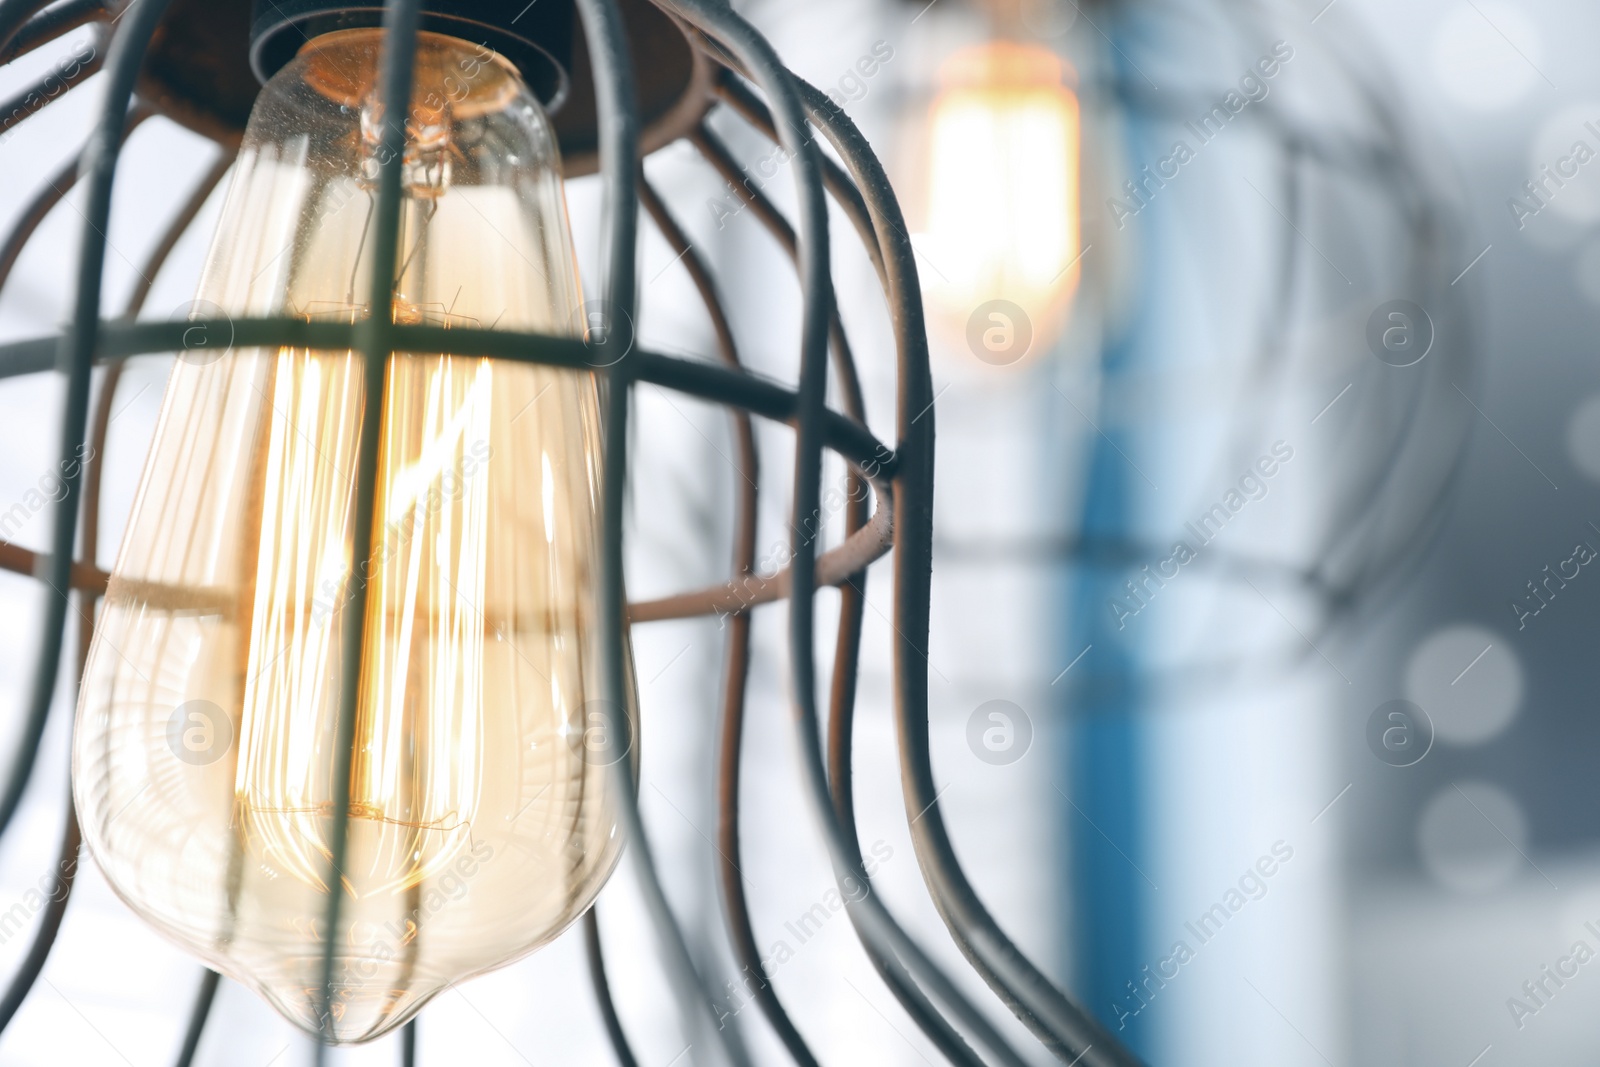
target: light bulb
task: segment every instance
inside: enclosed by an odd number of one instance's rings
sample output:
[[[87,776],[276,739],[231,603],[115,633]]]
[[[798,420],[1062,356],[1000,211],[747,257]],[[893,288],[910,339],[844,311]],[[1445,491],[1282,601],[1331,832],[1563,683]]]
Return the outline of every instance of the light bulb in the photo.
[[[74,791],[86,842],[114,889],[144,920],[219,971],[256,990],[294,1023],[338,1042],[366,1041],[402,1023],[447,985],[520,957],[557,935],[591,903],[621,851],[617,803],[593,746],[600,684],[597,584],[601,463],[597,383],[588,371],[424,352],[391,356],[383,389],[377,488],[354,756],[337,750],[342,622],[352,578],[354,488],[363,391],[359,353],[279,348],[176,361],[83,678],[74,745]],[[396,321],[573,334],[581,297],[551,125],[514,68],[495,53],[439,33],[420,34],[406,139],[399,253],[390,314]],[[211,313],[352,321],[368,315],[381,116],[375,100],[381,30],[349,28],[314,38],[267,83],[254,107],[196,301]],[[339,929],[326,929],[335,764],[351,759],[350,817]],[[335,943],[330,1019],[319,1028],[324,945]]]
[[[992,363],[1008,363],[1042,351],[1065,326],[1080,274],[1079,168],[1080,120],[1077,96],[1063,82],[1063,62],[1042,47],[996,40],[955,53],[940,68],[941,89],[932,104],[928,128],[925,226],[915,237],[925,259],[924,284],[936,314],[955,331],[987,347],[977,355]],[[1003,301],[1023,310],[1027,322],[1008,322]],[[1018,331],[1031,333],[1031,343],[1020,343]],[[984,319],[973,328],[972,315]]]

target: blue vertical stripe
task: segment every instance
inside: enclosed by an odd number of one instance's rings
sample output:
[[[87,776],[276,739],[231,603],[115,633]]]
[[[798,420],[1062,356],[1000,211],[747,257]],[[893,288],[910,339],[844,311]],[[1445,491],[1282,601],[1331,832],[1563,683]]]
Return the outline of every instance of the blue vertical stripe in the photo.
[[[1127,568],[1114,557],[1099,557],[1092,549],[1079,555],[1064,602],[1069,615],[1060,629],[1067,639],[1062,663],[1091,646],[1068,696],[1065,764],[1070,777],[1070,802],[1062,813],[1073,898],[1068,950],[1078,994],[1129,1047],[1148,1059],[1154,1043],[1151,1013],[1141,1010],[1141,969],[1150,962],[1148,924],[1153,888],[1140,868],[1149,871],[1146,806],[1149,801],[1148,740],[1141,715],[1146,703],[1134,630],[1121,631],[1109,603],[1126,599]],[[1135,432],[1095,418],[1103,434],[1085,426],[1091,445],[1079,527],[1086,545],[1137,541],[1138,493],[1144,483],[1128,458],[1140,452]],[[1142,212],[1133,233],[1141,240],[1137,260],[1147,265],[1127,332],[1106,342],[1101,354],[1104,389],[1115,390],[1120,380],[1147,361],[1158,324],[1150,291],[1156,255],[1156,210]],[[1139,132],[1130,119],[1127,142],[1131,146],[1130,174],[1139,171]],[[1061,417],[1079,419],[1068,407]]]
[[[1067,763],[1071,801],[1063,815],[1068,840],[1074,901],[1073,943],[1069,947],[1079,992],[1102,1018],[1138,1051],[1147,1052],[1148,1020],[1128,989],[1144,962],[1148,883],[1135,865],[1147,867],[1143,810],[1145,775],[1143,732],[1139,716],[1142,703],[1137,650],[1117,628],[1109,603],[1122,594],[1123,569],[1096,562],[1090,553],[1074,575],[1066,660],[1092,645],[1070,695]],[[1127,460],[1096,434],[1084,504],[1083,533],[1089,543],[1121,540],[1131,532],[1133,502]],[[1120,441],[1117,445],[1127,452],[1132,442]],[[1113,439],[1124,435],[1103,426]]]

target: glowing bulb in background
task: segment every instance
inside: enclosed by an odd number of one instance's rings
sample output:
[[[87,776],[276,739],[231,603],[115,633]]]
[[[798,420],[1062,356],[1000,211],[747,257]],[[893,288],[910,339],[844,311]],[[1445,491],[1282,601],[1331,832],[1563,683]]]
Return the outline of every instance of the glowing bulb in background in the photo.
[[[84,676],[74,743],[74,789],[86,841],[118,895],[165,935],[263,996],[299,1026],[317,1032],[324,945],[336,945],[330,1038],[363,1041],[401,1024],[448,984],[516,959],[551,939],[588,907],[622,847],[606,770],[584,746],[600,684],[596,602],[600,450],[597,384],[588,372],[422,352],[391,357],[384,387],[371,569],[354,756],[336,750],[343,608],[352,573],[354,488],[363,392],[359,353],[282,348],[175,364]],[[396,320],[571,334],[581,304],[554,134],[516,70],[494,53],[444,35],[421,34],[403,167],[400,255],[389,314]],[[234,316],[292,315],[354,322],[368,309],[381,118],[374,97],[381,30],[351,28],[317,37],[267,83],[255,105],[199,289],[200,301]],[[335,763],[351,758],[350,822],[339,930],[326,930]]]
[[[958,333],[965,332],[973,312],[990,301],[1005,300],[1022,308],[1031,322],[1030,354],[1040,353],[1064,329],[1080,274],[1079,172],[1080,168],[1080,118],[1077,97],[1064,83],[1064,64],[1054,54],[1038,46],[997,40],[954,53],[940,68],[941,88],[932,105],[928,132],[925,227],[915,238],[925,257],[922,282],[934,312]]]

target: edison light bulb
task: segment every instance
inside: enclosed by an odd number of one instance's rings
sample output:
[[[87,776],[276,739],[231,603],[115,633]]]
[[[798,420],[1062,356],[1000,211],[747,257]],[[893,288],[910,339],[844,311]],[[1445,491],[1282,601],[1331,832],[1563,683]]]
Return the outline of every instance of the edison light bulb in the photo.
[[[923,280],[936,314],[957,334],[965,334],[986,362],[1009,363],[1043,350],[1065,325],[1079,277],[1079,167],[1080,117],[1076,96],[1063,82],[1063,61],[1041,47],[998,40],[955,53],[940,68],[941,89],[932,105],[928,130],[925,226],[916,238],[927,262]],[[1027,321],[1019,323],[1009,305],[1022,309]]]
[[[403,1022],[448,984],[511,961],[551,939],[586,909],[617,860],[621,841],[606,769],[585,744],[600,686],[596,601],[600,453],[596,381],[585,371],[421,352],[391,357],[384,386],[371,570],[354,756],[337,750],[342,625],[355,554],[352,529],[364,362],[358,353],[282,348],[176,362],[85,672],[74,744],[74,786],[85,839],[115,890],[142,918],[221,972],[256,989],[296,1024],[336,1042],[367,1040]],[[402,224],[392,306],[375,309],[400,321],[571,334],[581,301],[551,125],[514,68],[495,53],[434,32],[421,34],[403,166]],[[352,321],[367,315],[381,119],[374,99],[381,30],[349,29],[318,36],[266,84],[255,106],[198,292],[201,306],[228,314]],[[335,764],[350,758],[350,821],[339,929],[326,929]],[[319,1028],[324,945],[336,945],[331,1018]]]

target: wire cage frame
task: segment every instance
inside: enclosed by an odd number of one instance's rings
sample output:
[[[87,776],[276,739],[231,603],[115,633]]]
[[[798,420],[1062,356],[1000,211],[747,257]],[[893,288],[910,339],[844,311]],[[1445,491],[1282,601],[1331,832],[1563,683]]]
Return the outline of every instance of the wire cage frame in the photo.
[[[339,698],[338,745],[352,750],[366,596],[361,553],[371,551],[382,381],[392,354],[421,350],[531,362],[596,374],[603,386],[604,479],[600,589],[605,709],[623,707],[625,635],[630,624],[719,613],[729,618],[717,761],[721,907],[734,957],[756,980],[755,999],[796,1065],[818,1063],[763,969],[738,871],[740,754],[753,607],[786,601],[792,666],[789,704],[807,805],[824,839],[857,936],[883,981],[947,1061],[960,1065],[1029,1062],[871,893],[856,832],[851,774],[852,726],[868,564],[893,551],[893,692],[906,812],[925,886],[956,945],[996,996],[1059,1061],[1094,1067],[1131,1067],[1139,1061],[1007,939],[964,875],[944,826],[931,766],[927,712],[934,424],[927,340],[910,237],[883,168],[854,124],[825,94],[787,71],[770,44],[723,0],[651,0],[682,29],[709,76],[692,123],[682,132],[792,257],[804,297],[796,389],[744,371],[710,271],[637,164],[645,143],[626,28],[617,0],[575,0],[594,78],[603,202],[603,318],[584,338],[395,323],[376,316],[345,324],[284,317],[138,322],[152,279],[232,163],[227,150],[174,213],[120,319],[100,318],[111,196],[123,139],[164,105],[139,92],[140,67],[174,0],[0,0],[0,64],[94,23],[100,47],[0,106],[0,136],[94,74],[106,73],[101,112],[82,152],[31,199],[0,247],[0,286],[43,219],[78,181],[88,186],[72,316],[64,333],[0,345],[0,379],[55,371],[66,380],[59,437],[64,489],[52,512],[47,552],[0,543],[0,569],[38,577],[47,597],[20,742],[0,789],[0,834],[11,825],[35,767],[60,673],[67,625],[76,614],[80,663],[109,576],[96,565],[103,452],[115,388],[127,357],[193,348],[195,337],[226,337],[230,349],[285,345],[359,352],[366,368],[353,523],[357,549],[340,636],[346,668]],[[740,468],[732,574],[726,583],[649,602],[624,603],[622,509],[631,385],[646,382],[727,407],[733,422]],[[896,339],[897,429],[892,446],[869,431],[852,351],[834,305],[829,252],[829,198],[850,221],[877,273]],[[656,877],[629,759],[610,766],[661,957],[695,1061],[752,1064],[736,1026],[725,1026]],[[717,361],[681,358],[637,349],[630,329],[637,298],[636,240],[641,206],[687,268],[714,328]],[[787,568],[770,577],[755,574],[756,458],[752,417],[790,425],[795,439]],[[798,208],[794,222],[740,177],[737,161],[703,121],[720,104],[782,148],[794,174]],[[51,898],[23,962],[0,999],[0,1033],[16,1016],[49,957],[69,901],[81,836],[69,799]],[[421,0],[390,0],[384,5],[379,100],[409,100]],[[383,124],[374,229],[375,262],[397,263],[404,121],[391,118]],[[851,469],[845,540],[819,552],[823,452],[839,455]],[[594,992],[618,1063],[637,1063],[609,994],[595,909],[583,917]],[[815,662],[816,589],[840,587],[840,622],[824,723]],[[338,870],[348,841],[349,759],[336,762],[330,864]],[[187,1066],[196,1054],[220,976],[205,972],[176,1062]],[[334,937],[326,936],[319,1004],[325,1038],[334,999]],[[329,893],[324,930],[337,931],[343,890]],[[387,274],[374,270],[371,307],[389,298]],[[415,1062],[415,1023],[401,1032],[404,1062]],[[843,410],[826,406],[830,374]],[[815,135],[827,138],[840,163],[822,152]],[[626,723],[611,721],[605,737],[621,737]]]

